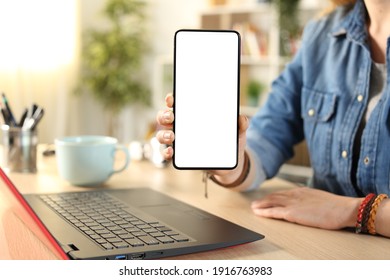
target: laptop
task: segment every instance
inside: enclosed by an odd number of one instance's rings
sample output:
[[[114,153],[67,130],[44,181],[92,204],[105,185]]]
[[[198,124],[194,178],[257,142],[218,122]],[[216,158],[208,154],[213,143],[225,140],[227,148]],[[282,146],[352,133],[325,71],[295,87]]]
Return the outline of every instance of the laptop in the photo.
[[[32,230],[59,259],[104,259],[108,260],[123,259],[155,259],[223,248],[256,241],[265,238],[262,234],[255,232],[189,205],[149,188],[113,189],[104,189],[74,192],[67,192],[47,194],[30,194],[22,195],[0,167],[0,193],[10,205],[9,210]]]

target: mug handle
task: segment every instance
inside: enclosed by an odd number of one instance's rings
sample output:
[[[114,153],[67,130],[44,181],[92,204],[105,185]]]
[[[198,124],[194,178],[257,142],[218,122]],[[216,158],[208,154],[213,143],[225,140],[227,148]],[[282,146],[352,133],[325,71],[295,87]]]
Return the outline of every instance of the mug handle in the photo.
[[[112,174],[121,172],[126,169],[130,161],[130,157],[128,149],[123,145],[117,145],[115,148],[114,154],[118,151],[120,150],[123,151],[126,157],[125,158],[125,162],[123,166],[122,167],[112,171]]]

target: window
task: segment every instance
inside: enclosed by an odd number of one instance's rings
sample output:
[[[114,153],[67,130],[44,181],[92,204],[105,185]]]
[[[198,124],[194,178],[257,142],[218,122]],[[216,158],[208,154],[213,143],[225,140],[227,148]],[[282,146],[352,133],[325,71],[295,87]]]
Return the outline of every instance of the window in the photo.
[[[77,0],[14,0],[10,1],[0,1],[0,70],[6,71],[9,70],[21,69],[29,71],[43,71],[48,70],[72,63],[76,54],[77,4]]]

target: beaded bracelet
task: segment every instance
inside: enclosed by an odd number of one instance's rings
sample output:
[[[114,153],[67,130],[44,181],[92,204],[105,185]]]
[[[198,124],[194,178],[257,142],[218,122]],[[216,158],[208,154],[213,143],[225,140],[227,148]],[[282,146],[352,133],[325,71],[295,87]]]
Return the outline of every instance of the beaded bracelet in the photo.
[[[377,196],[375,195],[371,197],[364,208],[362,216],[361,225],[361,233],[368,233],[368,223],[370,215],[371,208]]]
[[[367,207],[368,203],[374,199],[376,197],[374,193],[371,193],[367,195],[361,203],[358,210],[357,220],[355,228],[355,232],[358,233],[362,233],[363,231],[366,227],[363,223],[364,214],[367,214]]]
[[[370,213],[367,225],[368,229],[368,231],[370,234],[374,235],[376,234],[375,223],[376,216],[378,207],[382,200],[386,199],[389,197],[385,194],[379,194],[375,199],[371,207],[370,212]]]

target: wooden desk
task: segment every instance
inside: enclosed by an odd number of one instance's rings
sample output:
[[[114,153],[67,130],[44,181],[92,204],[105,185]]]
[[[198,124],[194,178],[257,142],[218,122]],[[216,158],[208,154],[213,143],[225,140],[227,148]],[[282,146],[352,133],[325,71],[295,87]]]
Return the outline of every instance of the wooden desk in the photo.
[[[257,191],[249,193],[236,193],[220,187],[210,182],[208,200],[204,196],[204,187],[201,181],[201,171],[179,171],[172,168],[159,169],[146,161],[139,162],[133,161],[125,172],[115,175],[106,183],[105,188],[127,188],[147,186],[202,209],[265,235],[265,239],[248,244],[219,250],[180,256],[170,259],[269,259],[273,260],[278,259],[390,259],[390,239],[375,236],[361,235],[346,231],[331,231],[302,226],[282,221],[257,217],[252,212],[250,208],[251,201],[273,191],[295,187],[290,183],[277,179],[267,182]],[[64,191],[85,190],[85,188],[75,187],[58,177],[54,156],[44,158],[40,156],[37,174],[9,173],[10,177],[22,193],[42,193]],[[5,230],[7,221],[3,217],[4,211],[1,207],[4,203],[0,200],[0,259],[21,258],[29,258],[50,259],[55,257],[27,229],[13,233],[11,241]],[[28,248],[20,248],[18,240],[27,240]],[[31,256],[28,252],[34,252]]]

